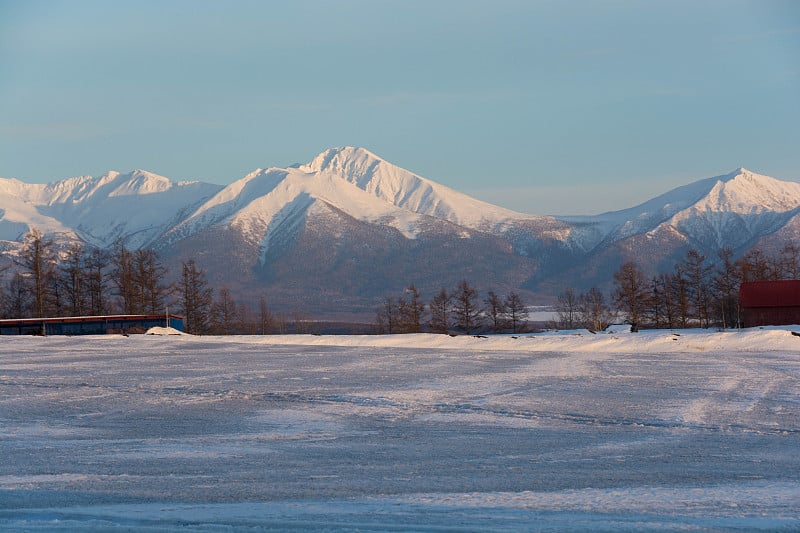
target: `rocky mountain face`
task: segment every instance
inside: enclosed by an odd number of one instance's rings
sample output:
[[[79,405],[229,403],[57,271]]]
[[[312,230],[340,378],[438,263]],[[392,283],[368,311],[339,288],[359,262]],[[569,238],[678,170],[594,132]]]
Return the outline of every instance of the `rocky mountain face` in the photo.
[[[327,150],[306,164],[257,170],[226,186],[194,182],[173,182],[164,177],[138,170],[127,174],[111,172],[99,177],[75,177],[43,186],[0,178],[0,240],[7,255],[14,254],[24,234],[34,226],[62,241],[79,241],[105,248],[120,238],[130,247],[155,247],[174,272],[183,260],[194,258],[216,286],[227,286],[243,301],[255,301],[263,294],[276,309],[325,316],[371,316],[382,296],[400,294],[405,286],[414,282],[426,297],[465,278],[484,290],[527,292],[529,302],[545,301],[565,288],[609,287],[613,273],[625,259],[636,259],[647,272],[669,268],[693,246],[712,258],[723,245],[741,252],[758,243],[798,237],[800,230],[800,185],[741,170],[680,187],[636,207],[589,217],[557,217],[523,214],[482,202],[384,161],[365,149],[347,147]]]

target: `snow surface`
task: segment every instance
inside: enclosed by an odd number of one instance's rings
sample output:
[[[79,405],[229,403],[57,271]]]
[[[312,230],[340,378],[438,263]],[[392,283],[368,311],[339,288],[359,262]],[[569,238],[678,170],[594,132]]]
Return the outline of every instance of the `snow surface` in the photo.
[[[136,530],[141,531],[315,530],[336,531],[645,531],[795,531],[800,529],[800,338],[790,333],[799,327],[726,331],[649,331],[632,334],[619,327],[598,335],[582,331],[481,338],[428,335],[362,336],[193,337],[189,336],[5,337],[0,350],[0,531]]]

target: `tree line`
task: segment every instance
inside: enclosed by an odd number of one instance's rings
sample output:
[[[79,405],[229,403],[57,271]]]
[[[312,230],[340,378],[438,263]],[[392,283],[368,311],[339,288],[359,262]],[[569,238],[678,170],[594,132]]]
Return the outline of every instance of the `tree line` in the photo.
[[[424,331],[439,333],[459,332],[469,334],[483,331],[521,333],[527,328],[528,310],[518,293],[512,291],[503,298],[490,289],[482,300],[477,289],[465,279],[450,291],[442,287],[427,303],[423,301],[415,285],[411,284],[397,297],[386,296],[377,310],[375,325],[377,334],[394,333],[418,333]]]
[[[170,283],[169,272],[153,249],[129,249],[119,239],[109,251],[77,243],[58,249],[52,240],[33,228],[24,238],[22,248],[0,288],[0,313],[5,318],[30,318],[122,314],[163,314],[168,307],[184,317],[184,331],[195,334],[316,333],[316,324],[301,312],[292,317],[271,311],[263,294],[255,308],[235,300],[227,286],[214,290],[193,258],[182,263],[179,275]],[[744,281],[800,279],[800,248],[791,241],[772,254],[755,247],[735,261],[732,249],[723,247],[713,260],[693,248],[670,271],[647,277],[635,261],[625,261],[615,273],[610,300],[596,286],[580,294],[570,287],[558,295],[552,327],[560,329],[586,328],[596,332],[621,319],[635,327],[678,328],[697,326],[735,327],[739,325],[739,286]],[[443,287],[426,302],[412,283],[396,297],[385,297],[376,312],[375,327],[376,333],[413,333],[427,331],[439,333],[524,332],[527,327],[528,309],[516,291],[502,296],[489,289],[482,298],[477,289],[465,279],[449,291]]]
[[[22,247],[5,282],[0,287],[0,311],[4,318],[29,318],[106,315],[111,314],[164,314],[168,308],[184,317],[184,331],[195,334],[259,334],[297,332],[311,332],[313,322],[298,313],[292,319],[281,313],[273,313],[262,295],[257,309],[236,301],[226,286],[215,291],[210,285],[204,272],[193,258],[183,262],[177,281],[169,282],[169,272],[155,250],[147,248],[131,250],[119,239],[109,251],[74,242],[65,249],[58,249],[53,241],[36,228],[25,234]]]
[[[695,249],[690,249],[671,271],[647,277],[635,261],[625,261],[614,274],[611,302],[616,312],[605,301],[602,292],[595,288],[578,296],[570,287],[558,296],[554,326],[564,329],[583,327],[595,331],[603,329],[617,317],[616,310],[623,315],[624,320],[635,328],[642,326],[657,328],[683,328],[691,326],[729,328],[741,325],[739,314],[739,289],[742,282],[790,279],[800,279],[800,247],[790,241],[775,253],[767,253],[759,248],[753,248],[735,261],[733,251],[728,247],[723,247],[713,260]]]

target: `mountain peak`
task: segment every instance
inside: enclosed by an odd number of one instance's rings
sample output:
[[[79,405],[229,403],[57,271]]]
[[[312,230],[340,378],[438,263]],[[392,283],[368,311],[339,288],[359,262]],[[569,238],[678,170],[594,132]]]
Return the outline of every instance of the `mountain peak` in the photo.
[[[114,177],[124,179],[108,196],[142,195],[164,192],[172,188],[173,182],[167,178],[141,169],[137,169],[124,176],[118,175]]]
[[[777,183],[785,183],[774,178],[754,172],[742,167],[721,178],[719,180],[727,185],[732,185],[756,187],[772,186]]]
[[[766,176],[762,175],[743,167],[741,167],[721,176],[717,177],[718,180],[726,183],[741,178],[753,181],[758,181],[762,179],[773,179]]]
[[[357,167],[367,166],[379,162],[383,162],[383,160],[371,152],[361,147],[343,146],[345,147],[336,147],[327,149],[316,156],[312,161],[305,165],[300,165],[304,170],[312,172],[333,171],[350,171]]]
[[[135,169],[127,175],[130,179],[139,181],[140,182],[151,182],[172,183],[170,179],[160,175],[141,169]]]
[[[756,214],[765,213],[789,213],[800,207],[800,183],[786,182],[750,171],[744,168],[740,168],[728,174],[712,178],[713,185],[704,196],[683,211],[676,213],[673,223],[679,227],[686,227],[687,220],[691,220],[701,217],[708,228],[714,227],[720,243],[724,240],[723,223],[729,223],[729,217],[751,217]]]

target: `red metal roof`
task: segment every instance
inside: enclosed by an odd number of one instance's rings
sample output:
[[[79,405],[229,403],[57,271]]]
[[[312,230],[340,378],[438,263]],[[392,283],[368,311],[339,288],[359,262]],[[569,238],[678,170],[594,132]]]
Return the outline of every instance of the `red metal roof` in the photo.
[[[779,280],[777,281],[767,281],[743,282],[740,287],[740,304],[742,308],[771,307],[800,307],[800,280]]]
[[[140,315],[108,315],[88,316],[70,317],[36,318],[12,319],[4,319],[0,320],[0,325],[17,324],[23,325],[28,324],[57,323],[68,323],[91,322],[101,321],[105,320],[110,321],[154,320],[163,319],[167,318],[165,314],[145,314]],[[168,318],[182,320],[181,316],[170,314]]]

